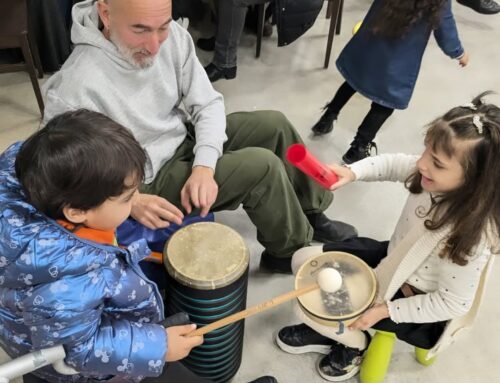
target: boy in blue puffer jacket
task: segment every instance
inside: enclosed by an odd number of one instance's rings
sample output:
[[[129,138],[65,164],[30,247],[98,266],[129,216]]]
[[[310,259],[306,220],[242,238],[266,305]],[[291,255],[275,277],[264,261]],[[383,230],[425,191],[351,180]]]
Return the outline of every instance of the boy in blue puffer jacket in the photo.
[[[14,144],[0,156],[0,346],[13,358],[33,351],[62,344],[66,353],[65,363],[80,373],[72,376],[60,375],[50,366],[38,370],[29,379],[54,383],[112,381],[134,382],[161,375],[165,362],[185,358],[192,348],[202,343],[202,337],[184,337],[195,325],[176,326],[166,329],[159,324],[163,319],[163,303],[156,284],[146,278],[138,264],[150,253],[144,240],[134,242],[126,250],[115,246],[114,230],[129,216],[132,202],[143,177],[146,155],[134,137],[123,127],[101,114],[80,109],[56,117],[22,144]]]

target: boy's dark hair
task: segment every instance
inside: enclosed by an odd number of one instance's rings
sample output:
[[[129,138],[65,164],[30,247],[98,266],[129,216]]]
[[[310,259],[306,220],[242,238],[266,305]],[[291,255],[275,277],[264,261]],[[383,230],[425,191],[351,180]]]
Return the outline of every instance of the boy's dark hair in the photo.
[[[120,195],[127,190],[137,186],[143,180],[146,157],[144,150],[127,129],[100,113],[82,109],[61,114],[49,121],[45,127],[35,133],[24,142],[17,155],[15,166],[16,174],[26,193],[29,202],[40,211],[54,219],[64,219],[63,208],[67,206],[84,210],[88,210],[98,207],[108,198]],[[133,184],[125,185],[125,179],[129,176],[133,176]]]
[[[497,235],[500,231],[500,194],[497,189],[500,182],[500,107],[486,103],[481,99],[492,92],[484,92],[473,99],[469,105],[456,107],[429,124],[425,141],[435,151],[443,151],[447,156],[458,155],[454,142],[458,141],[464,145],[464,153],[459,157],[464,171],[464,183],[457,189],[444,194],[433,205],[427,216],[425,227],[430,230],[437,230],[446,225],[451,225],[451,232],[446,242],[446,246],[440,255],[451,259],[455,264],[466,265],[469,255],[474,246],[480,242],[481,237],[488,227]],[[408,179],[406,184],[410,192],[417,194],[423,191],[420,174],[417,169]],[[497,251],[498,236],[495,240],[493,251]]]

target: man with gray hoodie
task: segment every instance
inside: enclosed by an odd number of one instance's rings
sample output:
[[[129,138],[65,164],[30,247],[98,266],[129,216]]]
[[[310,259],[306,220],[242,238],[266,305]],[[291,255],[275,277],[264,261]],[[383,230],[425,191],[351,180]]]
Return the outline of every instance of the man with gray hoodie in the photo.
[[[290,258],[294,251],[315,239],[325,241],[344,240],[357,234],[351,225],[328,219],[323,212],[333,200],[332,192],[322,188],[284,161],[287,146],[302,140],[291,124],[282,114],[274,111],[242,112],[225,116],[223,97],[213,89],[197,57],[190,34],[171,19],[171,0],[88,0],[74,5],[72,36],[74,51],[58,73],[51,77],[44,87],[46,102],[44,122],[56,115],[71,109],[85,108],[103,113],[129,129],[147,152],[146,178],[132,211],[132,217],[149,228],[164,228],[171,222],[180,223],[183,217],[182,207],[188,215],[196,208],[203,217],[211,210],[234,210],[241,204],[257,228],[257,239],[265,248],[261,261],[261,267],[274,272],[291,272]]]

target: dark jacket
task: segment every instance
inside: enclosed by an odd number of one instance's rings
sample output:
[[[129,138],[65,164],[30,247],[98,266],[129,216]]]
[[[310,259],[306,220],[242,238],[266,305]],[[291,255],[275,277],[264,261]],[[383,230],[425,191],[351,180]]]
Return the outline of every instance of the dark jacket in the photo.
[[[323,5],[323,0],[275,0],[275,14],[277,23],[278,35],[278,46],[284,46],[290,44],[304,34],[314,23]]]
[[[278,34],[278,46],[284,46],[290,44],[304,34],[314,23],[323,5],[323,0],[272,0],[274,4],[273,12],[276,18]],[[176,20],[181,17],[197,20],[201,19],[200,10],[204,8],[200,6],[200,0],[173,0],[173,19]],[[264,3],[269,3],[269,0],[235,0],[235,2],[251,5]]]
[[[384,0],[375,0],[363,22],[362,26],[345,47],[337,60],[337,67],[345,79],[355,90],[371,100],[384,106],[395,109],[405,109],[410,101],[419,72],[423,55],[432,32],[440,48],[445,54],[454,59],[460,57],[464,52],[458,34],[451,8],[451,0],[445,3],[440,22],[434,31],[430,29],[428,20],[420,20],[404,37],[397,39],[390,39],[372,34],[369,25],[377,10]]]

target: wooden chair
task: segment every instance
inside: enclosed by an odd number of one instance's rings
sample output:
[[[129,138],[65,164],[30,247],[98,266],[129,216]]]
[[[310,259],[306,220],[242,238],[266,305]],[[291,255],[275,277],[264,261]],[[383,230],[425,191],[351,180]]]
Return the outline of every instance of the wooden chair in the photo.
[[[260,57],[261,50],[261,46],[263,34],[265,20],[265,8],[267,3],[263,3],[265,4],[261,4],[257,5],[258,14],[257,35],[256,55],[256,59]]]
[[[330,25],[328,37],[324,67],[326,69],[328,68],[331,54],[334,36],[336,34],[340,34],[342,15],[344,0],[328,0],[326,19],[330,19]],[[256,58],[260,57],[265,15],[265,8],[266,4],[257,4],[258,14],[257,45],[256,46]]]
[[[329,65],[333,42],[334,36],[336,34],[340,34],[343,9],[344,0],[328,0],[327,14],[326,17],[330,19],[330,24],[324,65],[324,69],[328,69]]]
[[[26,71],[29,73],[40,111],[43,117],[44,105],[43,100],[39,84],[37,78],[37,73],[39,78],[43,78],[43,71],[36,44],[28,33],[28,13],[26,0],[16,0],[14,1],[0,1],[0,49],[16,48],[20,48],[24,59],[24,63],[12,64],[0,64],[0,73],[20,71]]]

